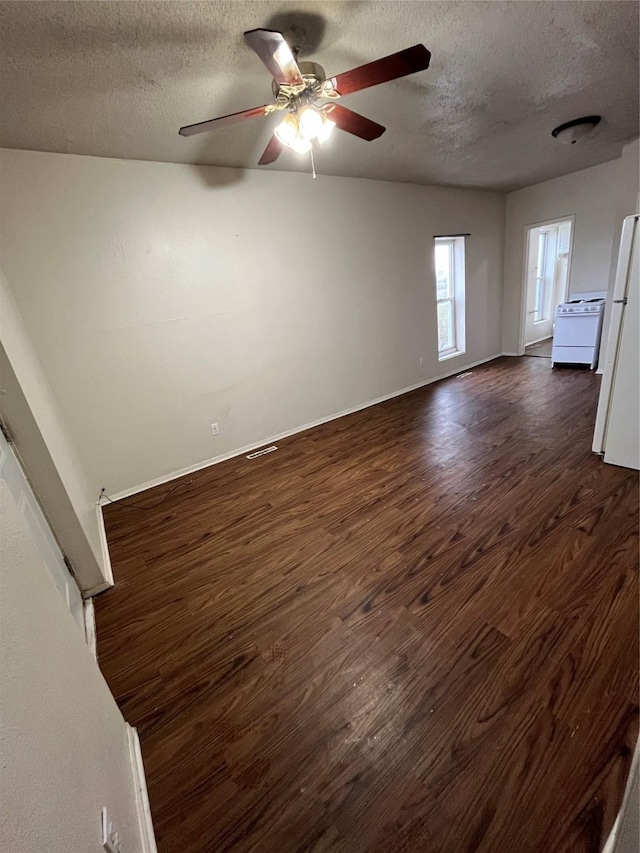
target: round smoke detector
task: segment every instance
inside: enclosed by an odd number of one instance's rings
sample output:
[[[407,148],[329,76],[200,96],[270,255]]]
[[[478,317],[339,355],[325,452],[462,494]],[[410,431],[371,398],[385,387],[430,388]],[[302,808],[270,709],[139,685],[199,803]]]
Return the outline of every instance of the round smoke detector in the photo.
[[[573,144],[582,141],[590,136],[601,120],[600,116],[595,115],[579,118],[560,125],[552,131],[552,136],[560,142],[564,144]]]

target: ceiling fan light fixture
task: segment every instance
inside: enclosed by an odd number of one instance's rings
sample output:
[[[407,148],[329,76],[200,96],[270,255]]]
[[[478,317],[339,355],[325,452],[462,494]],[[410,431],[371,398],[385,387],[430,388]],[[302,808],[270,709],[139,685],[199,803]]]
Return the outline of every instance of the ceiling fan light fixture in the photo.
[[[564,144],[573,144],[582,141],[590,136],[600,122],[602,117],[596,115],[578,118],[560,125],[552,131],[552,136],[560,142]]]
[[[293,113],[288,113],[273,131],[279,141],[299,154],[305,154],[311,150],[311,140],[322,137],[322,141],[328,138],[334,122],[327,122],[331,127],[325,128],[326,120],[323,114],[314,108],[307,106],[302,109],[299,114]],[[313,136],[308,135],[313,132]]]

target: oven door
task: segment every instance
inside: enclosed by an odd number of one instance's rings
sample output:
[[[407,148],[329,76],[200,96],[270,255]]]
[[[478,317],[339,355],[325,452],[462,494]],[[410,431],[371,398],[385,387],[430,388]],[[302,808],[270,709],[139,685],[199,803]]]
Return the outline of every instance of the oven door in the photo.
[[[556,318],[553,343],[557,346],[569,346],[592,347],[596,344],[599,320],[599,314],[575,314],[571,316],[560,316]]]

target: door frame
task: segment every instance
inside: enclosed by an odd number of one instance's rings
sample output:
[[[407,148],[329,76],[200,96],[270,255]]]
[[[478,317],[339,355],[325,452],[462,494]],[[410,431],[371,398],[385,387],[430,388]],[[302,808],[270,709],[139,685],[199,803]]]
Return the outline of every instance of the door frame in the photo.
[[[527,308],[528,265],[529,245],[529,234],[531,230],[540,227],[570,221],[571,227],[567,267],[567,277],[565,287],[565,296],[569,293],[571,277],[576,217],[574,213],[524,225],[521,283],[521,302],[518,347],[518,355],[524,355],[525,351],[526,318]]]
[[[16,446],[4,421],[0,420],[0,465],[2,476],[12,495],[17,508],[29,528],[31,538],[36,546],[40,557],[52,581],[77,625],[83,630],[86,640],[87,615],[80,587],[72,571],[71,565],[42,505]],[[16,501],[15,489],[19,489],[19,496]]]

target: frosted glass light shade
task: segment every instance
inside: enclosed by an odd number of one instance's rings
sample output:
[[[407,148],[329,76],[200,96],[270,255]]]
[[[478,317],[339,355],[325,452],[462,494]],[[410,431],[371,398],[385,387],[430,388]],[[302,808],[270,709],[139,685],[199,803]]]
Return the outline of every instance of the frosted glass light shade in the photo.
[[[301,135],[305,138],[309,140],[316,138],[323,129],[323,115],[311,106],[304,106],[299,114],[299,127]]]
[[[325,142],[330,137],[333,130],[336,125],[333,121],[325,117],[320,131],[317,135],[317,141],[321,144]]]
[[[276,126],[274,133],[278,140],[285,145],[290,147],[298,135],[299,129],[297,117],[292,113],[288,113],[280,124]]]

